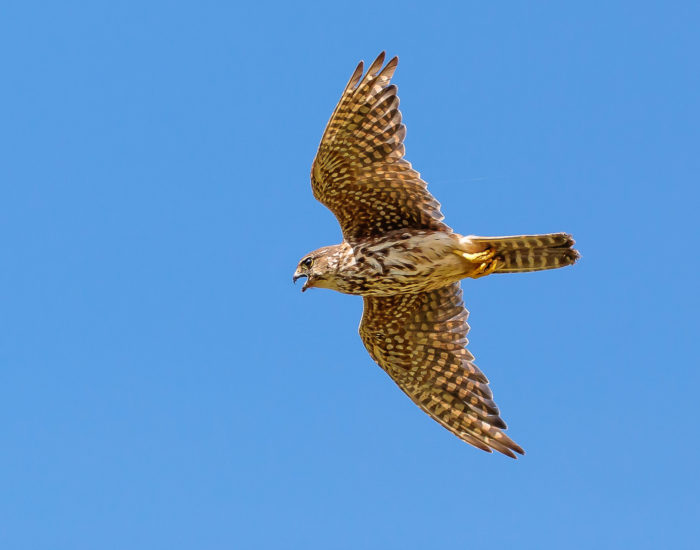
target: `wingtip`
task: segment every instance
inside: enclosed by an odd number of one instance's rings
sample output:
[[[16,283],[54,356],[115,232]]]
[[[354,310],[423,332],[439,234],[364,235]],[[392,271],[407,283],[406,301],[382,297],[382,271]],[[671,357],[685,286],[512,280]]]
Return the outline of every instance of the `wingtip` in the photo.
[[[495,449],[502,454],[517,461],[518,457],[515,453],[524,457],[525,453],[523,449],[516,445],[517,448],[512,447],[501,449]]]
[[[524,450],[518,445],[514,443],[514,447],[511,447],[515,452],[522,456],[523,456],[526,454]],[[513,457],[516,458],[518,457]]]
[[[349,80],[346,86],[345,91],[350,89],[352,90],[356,89],[358,85],[362,75],[364,71],[364,61],[360,60]]]
[[[373,77],[377,75],[380,71],[384,62],[385,56],[386,56],[385,51],[382,51],[372,63],[369,68],[367,72],[367,77]]]

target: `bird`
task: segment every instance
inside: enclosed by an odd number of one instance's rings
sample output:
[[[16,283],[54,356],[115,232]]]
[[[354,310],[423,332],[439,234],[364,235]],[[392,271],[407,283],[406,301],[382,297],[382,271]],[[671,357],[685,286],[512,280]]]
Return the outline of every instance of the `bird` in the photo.
[[[493,399],[488,379],[474,363],[474,356],[466,349],[469,326],[460,281],[467,278],[477,279],[492,274],[529,272],[573,265],[580,256],[569,233],[491,237],[458,234],[444,223],[439,203],[427,189],[427,185],[404,157],[406,128],[402,121],[396,84],[390,83],[398,64],[398,56],[384,63],[386,54],[382,51],[366,71],[361,60],[346,85],[324,131],[311,170],[312,195],[335,214],[342,231],[343,243],[320,248],[301,257],[292,279],[306,278],[301,291],[320,287],[363,297],[363,312],[359,328],[360,337],[370,356],[415,404],[460,439],[485,452],[497,451],[512,458],[525,451],[503,431],[507,428]]]

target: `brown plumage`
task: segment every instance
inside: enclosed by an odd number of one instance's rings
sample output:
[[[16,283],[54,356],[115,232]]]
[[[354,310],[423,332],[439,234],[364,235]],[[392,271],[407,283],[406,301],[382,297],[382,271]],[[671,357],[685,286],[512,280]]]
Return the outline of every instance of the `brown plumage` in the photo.
[[[402,123],[396,86],[389,83],[399,61],[395,56],[385,66],[382,52],[363,76],[363,62],[355,69],[326,128],[311,170],[312,194],[332,211],[340,223],[344,239],[343,243],[318,249],[301,259],[293,278],[307,277],[303,289],[321,287],[364,296],[364,310],[359,333],[370,355],[412,400],[439,423],[469,444],[489,452],[496,450],[513,458],[524,450],[504,434],[505,424],[501,418],[486,378],[473,362],[473,356],[466,350],[468,326],[459,280],[467,277],[478,278],[493,273],[523,272],[557,268],[572,264],[580,257],[569,234],[562,233],[500,237],[461,236],[444,224],[440,206],[418,174],[404,158],[405,127]]]

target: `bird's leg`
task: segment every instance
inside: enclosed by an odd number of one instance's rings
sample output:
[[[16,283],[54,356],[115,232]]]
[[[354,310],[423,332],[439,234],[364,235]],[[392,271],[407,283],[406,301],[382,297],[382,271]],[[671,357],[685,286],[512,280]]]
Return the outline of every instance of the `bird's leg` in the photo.
[[[475,271],[468,276],[475,279],[489,275],[493,273],[497,269],[498,265],[498,260],[493,259],[479,265]]]
[[[480,252],[473,253],[469,253],[464,251],[458,250],[453,251],[471,263],[482,263],[487,262],[493,258],[495,253],[492,249],[487,249]]]
[[[497,269],[498,265],[498,260],[494,259],[495,253],[491,248],[481,252],[470,253],[459,250],[453,251],[473,265],[472,270],[467,273],[466,277],[474,278],[474,279],[489,275]]]

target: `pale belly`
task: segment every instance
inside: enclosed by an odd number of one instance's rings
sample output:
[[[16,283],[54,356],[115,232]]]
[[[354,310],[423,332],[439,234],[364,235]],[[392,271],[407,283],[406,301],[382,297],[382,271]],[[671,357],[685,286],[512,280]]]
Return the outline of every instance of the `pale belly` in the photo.
[[[391,233],[377,243],[356,245],[353,249],[353,256],[341,268],[336,281],[338,291],[353,294],[381,296],[405,293],[418,293],[440,288],[460,280],[466,276],[469,271],[469,265],[457,252],[460,247],[460,235],[431,231],[404,231]]]

